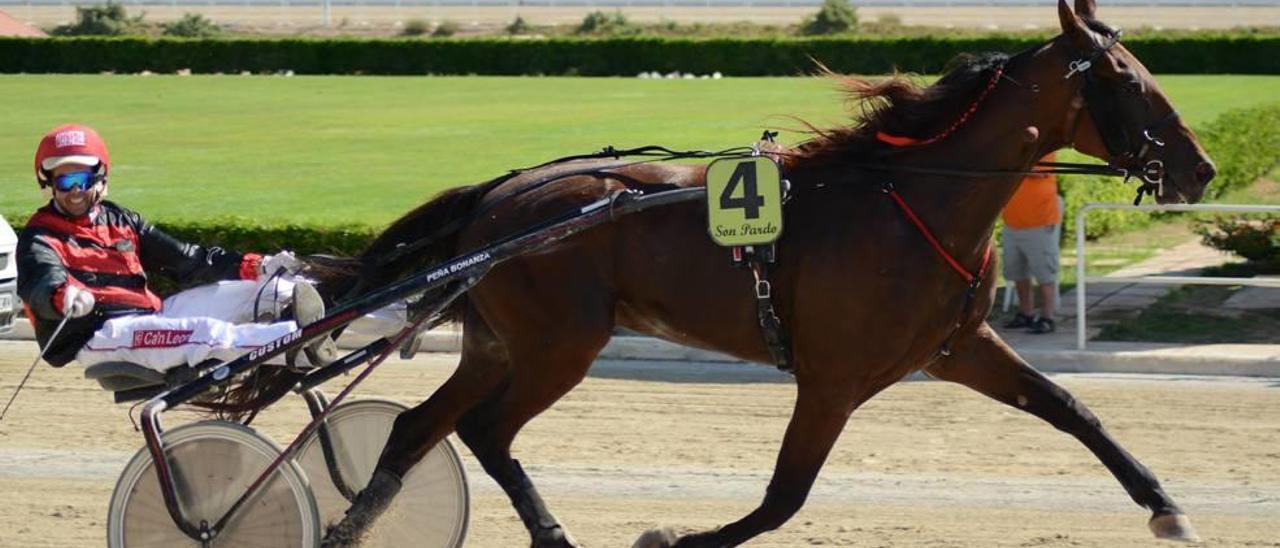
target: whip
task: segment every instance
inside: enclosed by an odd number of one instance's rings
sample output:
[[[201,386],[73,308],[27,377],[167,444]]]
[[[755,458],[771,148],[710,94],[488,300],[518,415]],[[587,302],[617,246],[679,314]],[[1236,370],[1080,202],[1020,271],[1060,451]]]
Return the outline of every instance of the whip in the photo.
[[[49,348],[51,348],[58,335],[70,318],[70,316],[64,316],[49,339],[45,347],[41,351],[29,368],[26,374],[15,390],[13,395],[0,413],[0,420],[2,420],[7,411],[30,377],[38,363],[43,359]]]

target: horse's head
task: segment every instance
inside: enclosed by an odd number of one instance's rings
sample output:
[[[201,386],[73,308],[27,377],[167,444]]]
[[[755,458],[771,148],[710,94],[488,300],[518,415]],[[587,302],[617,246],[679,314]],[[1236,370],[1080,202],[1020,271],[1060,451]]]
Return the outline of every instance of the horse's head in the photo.
[[[1058,9],[1063,34],[1054,41],[1052,48],[1065,53],[1066,64],[1057,78],[1075,93],[1068,114],[1066,139],[1079,151],[1125,169],[1144,180],[1146,186],[1159,203],[1198,202],[1216,172],[1212,162],[1145,66],[1120,43],[1120,33],[1097,21],[1095,0],[1075,0],[1075,11],[1063,0],[1059,0]]]

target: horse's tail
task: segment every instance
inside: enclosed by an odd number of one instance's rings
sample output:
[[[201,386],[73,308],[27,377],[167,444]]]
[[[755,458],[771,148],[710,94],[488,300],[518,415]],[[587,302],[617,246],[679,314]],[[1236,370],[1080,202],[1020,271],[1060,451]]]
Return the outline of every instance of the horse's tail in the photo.
[[[356,258],[321,256],[307,257],[309,276],[317,280],[322,294],[332,301],[346,301],[393,282],[414,269],[444,262],[458,254],[458,238],[461,230],[468,225],[472,214],[486,193],[509,178],[505,176],[481,184],[448,189],[395,221]],[[440,313],[447,321],[459,320],[466,303],[464,294]]]

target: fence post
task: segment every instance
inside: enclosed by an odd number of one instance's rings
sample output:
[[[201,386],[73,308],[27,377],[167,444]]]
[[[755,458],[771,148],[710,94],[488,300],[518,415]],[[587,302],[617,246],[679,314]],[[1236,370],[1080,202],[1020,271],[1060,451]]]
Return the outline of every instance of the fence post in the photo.
[[[1086,349],[1087,331],[1086,323],[1087,299],[1086,287],[1085,226],[1085,217],[1092,204],[1085,204],[1077,214],[1076,223],[1076,269],[1077,273],[1076,302],[1077,349],[1082,350]]]

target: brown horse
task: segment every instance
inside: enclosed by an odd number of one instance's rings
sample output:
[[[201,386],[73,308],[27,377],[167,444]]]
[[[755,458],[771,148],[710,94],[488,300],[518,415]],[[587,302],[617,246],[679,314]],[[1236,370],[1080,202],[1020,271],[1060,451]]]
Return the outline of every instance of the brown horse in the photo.
[[[646,542],[662,546],[734,546],[782,525],[801,508],[824,461],[852,412],[882,390],[916,371],[964,385],[1038,417],[1081,441],[1114,474],[1135,502],[1154,513],[1148,525],[1158,537],[1193,540],[1192,525],[1150,472],[1114,440],[1085,406],[1027,364],[984,321],[994,296],[994,276],[980,275],[972,286],[943,259],[885,190],[888,181],[937,237],[941,248],[967,272],[980,272],[996,218],[1028,168],[1048,152],[1069,146],[1120,167],[1148,169],[1158,202],[1198,201],[1214,167],[1143,65],[1117,41],[1119,35],[1095,19],[1094,0],[1076,0],[1075,10],[1060,0],[1061,36],[1010,57],[991,55],[964,58],[934,85],[923,89],[899,77],[877,82],[846,79],[854,96],[863,100],[864,114],[854,127],[821,132],[783,158],[793,188],[773,279],[778,312],[789,333],[798,397],[766,495],[755,511],[718,529],[677,537],[668,531],[646,533]],[[730,266],[726,252],[707,237],[705,209],[695,202],[655,208],[616,220],[499,265],[448,310],[464,324],[462,359],[455,373],[428,400],[398,417],[373,479],[326,541],[331,546],[357,542],[398,490],[399,479],[444,437],[454,430],[507,494],[537,546],[574,546],[566,528],[550,513],[509,449],[520,428],[580,383],[616,326],[757,362],[771,362],[758,322],[750,273]],[[702,186],[705,171],[698,166],[573,161],[447,192],[397,221],[362,257],[368,265],[403,243],[438,235],[422,252],[365,271],[364,286],[377,286],[422,265],[453,257],[636,183]],[[591,165],[599,170],[525,192],[535,181]],[[332,294],[346,293],[354,279],[328,281]]]

